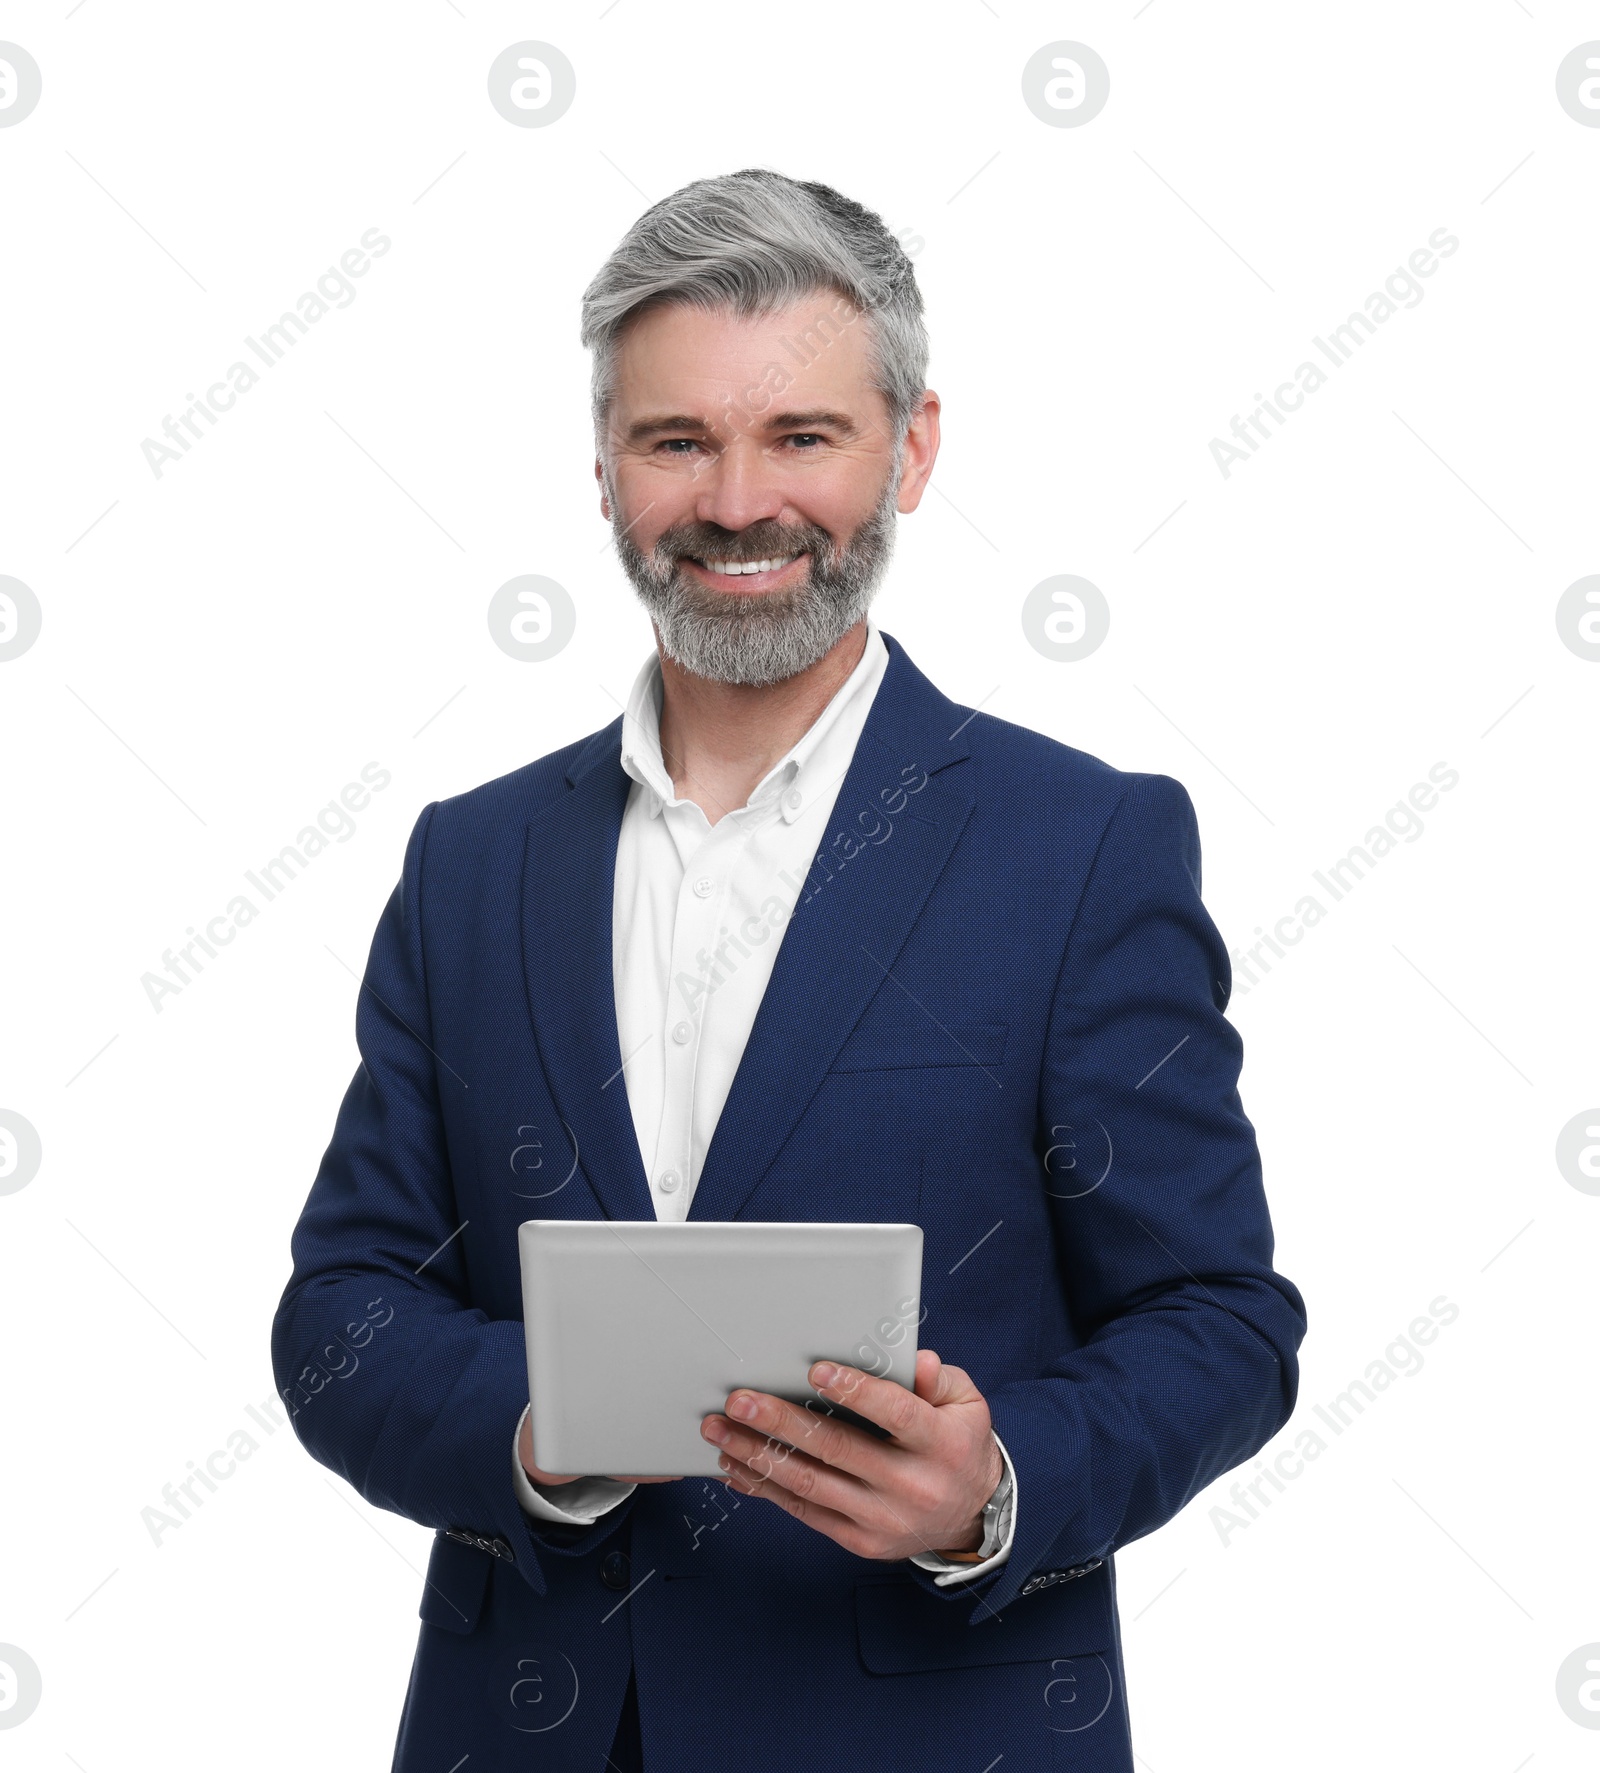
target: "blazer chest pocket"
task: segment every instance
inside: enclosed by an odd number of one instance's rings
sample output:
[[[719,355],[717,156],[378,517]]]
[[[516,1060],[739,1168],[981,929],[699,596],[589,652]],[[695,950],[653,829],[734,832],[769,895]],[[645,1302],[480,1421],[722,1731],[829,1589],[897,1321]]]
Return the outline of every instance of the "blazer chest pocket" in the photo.
[[[965,1022],[942,1025],[927,1015],[914,1024],[863,1027],[850,1036],[834,1060],[830,1071],[841,1072],[963,1067],[997,1067],[1003,1062],[1009,1025],[998,1022]]]

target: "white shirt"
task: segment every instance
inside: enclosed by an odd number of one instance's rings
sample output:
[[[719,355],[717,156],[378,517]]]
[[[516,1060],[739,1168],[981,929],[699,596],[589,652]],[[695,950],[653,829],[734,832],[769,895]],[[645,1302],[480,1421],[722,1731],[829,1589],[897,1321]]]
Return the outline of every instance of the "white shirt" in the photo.
[[[811,861],[817,852],[888,662],[887,648],[870,617],[862,659],[809,729],[759,783],[743,807],[726,810],[714,825],[694,799],[678,798],[660,749],[661,670],[653,653],[636,677],[623,718],[620,763],[632,780],[619,832],[613,900],[613,977],[619,1041],[632,1116],[657,1220],[686,1220],[707,1153]],[[560,1486],[534,1486],[513,1444],[514,1485],[522,1508],[535,1517],[587,1524],[621,1502],[636,1485],[588,1476]],[[911,1559],[947,1585],[971,1579],[1007,1560],[1015,1525],[1015,1473],[997,1434],[1005,1468],[1001,1487],[1003,1544],[988,1560],[954,1565],[933,1552]]]

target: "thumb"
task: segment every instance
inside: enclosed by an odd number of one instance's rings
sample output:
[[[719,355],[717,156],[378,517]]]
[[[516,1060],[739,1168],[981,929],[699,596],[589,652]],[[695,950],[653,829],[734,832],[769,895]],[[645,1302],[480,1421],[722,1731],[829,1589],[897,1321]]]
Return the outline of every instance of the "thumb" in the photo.
[[[933,1387],[925,1394],[919,1385],[918,1394],[925,1397],[927,1401],[937,1406],[961,1405],[984,1401],[983,1395],[966,1370],[956,1365],[940,1363],[932,1373]]]

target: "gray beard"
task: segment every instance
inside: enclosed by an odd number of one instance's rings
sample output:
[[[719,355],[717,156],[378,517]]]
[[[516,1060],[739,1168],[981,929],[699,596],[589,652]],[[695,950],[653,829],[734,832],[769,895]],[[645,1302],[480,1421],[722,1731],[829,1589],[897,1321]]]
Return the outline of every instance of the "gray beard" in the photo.
[[[735,537],[719,527],[691,522],[668,528],[648,556],[636,546],[620,521],[616,497],[607,480],[616,549],[624,569],[657,628],[663,653],[686,672],[705,679],[731,684],[770,685],[793,677],[815,665],[867,614],[892,554],[900,472],[898,456],[875,509],[841,549],[821,527],[757,523]],[[756,559],[782,557],[801,552],[809,554],[803,582],[794,589],[754,596],[717,591],[690,577],[677,563],[682,557]]]

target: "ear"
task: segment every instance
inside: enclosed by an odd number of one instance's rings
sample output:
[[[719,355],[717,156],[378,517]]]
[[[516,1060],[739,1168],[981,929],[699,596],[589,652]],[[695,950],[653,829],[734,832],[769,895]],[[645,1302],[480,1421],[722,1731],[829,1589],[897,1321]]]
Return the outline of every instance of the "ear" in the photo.
[[[595,478],[601,491],[601,514],[607,521],[611,521],[611,513],[606,495],[603,465],[598,455],[595,460],[594,469]]]
[[[934,390],[925,388],[921,403],[912,417],[907,430],[897,506],[899,513],[910,513],[918,507],[934,466],[940,443],[940,399]]]

